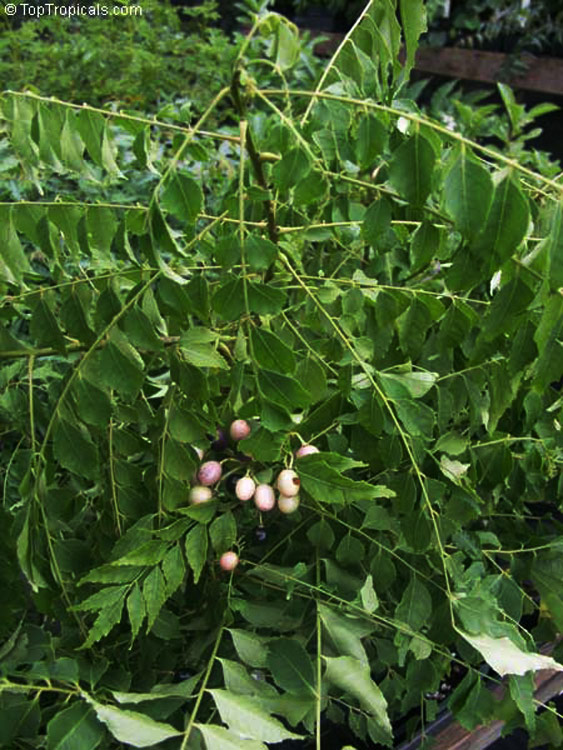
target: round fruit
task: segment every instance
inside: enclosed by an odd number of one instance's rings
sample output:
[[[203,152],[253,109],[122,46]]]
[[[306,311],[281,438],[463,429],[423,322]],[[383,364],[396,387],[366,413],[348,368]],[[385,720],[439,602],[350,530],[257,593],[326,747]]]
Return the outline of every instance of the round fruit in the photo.
[[[239,562],[239,557],[236,552],[231,550],[226,552],[221,555],[220,560],[220,567],[225,571],[233,571],[237,566]]]
[[[251,431],[251,426],[247,421],[242,419],[237,420],[233,421],[230,427],[230,434],[231,438],[235,441],[239,441],[245,439],[250,435]]]
[[[201,465],[197,476],[199,481],[202,485],[209,486],[215,484],[221,478],[222,470],[221,464],[216,461],[207,461]]]
[[[256,540],[260,543],[263,543],[265,540],[266,542],[267,534],[266,530],[263,525],[258,525],[255,531]]]
[[[208,502],[212,497],[212,491],[209,487],[205,486],[198,485],[193,487],[190,491],[189,500],[191,504],[198,504]]]
[[[300,487],[300,480],[296,472],[290,469],[287,469],[280,472],[277,481],[277,487],[281,494],[285,495],[287,497],[292,497],[298,494]]]
[[[261,511],[267,512],[272,510],[275,505],[275,497],[273,488],[267,484],[261,484],[256,487],[254,495],[254,501],[257,508]]]
[[[236,484],[235,493],[238,498],[242,501],[247,501],[252,498],[255,493],[256,485],[254,481],[251,477],[246,476],[239,479]]]
[[[280,511],[285,514],[290,514],[295,512],[298,508],[300,503],[300,499],[298,495],[292,496],[287,496],[280,494],[278,498],[278,507]]]
[[[313,454],[319,452],[319,450],[316,446],[309,444],[302,445],[296,452],[295,455],[298,458]]]

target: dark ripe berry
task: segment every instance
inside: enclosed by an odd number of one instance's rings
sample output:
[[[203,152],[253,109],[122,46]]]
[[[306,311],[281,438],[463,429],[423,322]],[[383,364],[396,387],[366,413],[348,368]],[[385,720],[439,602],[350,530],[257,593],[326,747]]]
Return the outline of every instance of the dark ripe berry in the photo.
[[[237,483],[243,476],[243,474],[231,474],[225,478],[225,488],[229,494],[236,494],[236,487]]]
[[[262,543],[266,541],[267,537],[267,533],[265,528],[261,525],[260,525],[256,528],[255,532],[256,540],[260,543]]]
[[[228,439],[227,435],[223,429],[218,428],[216,432],[216,436],[214,441],[212,442],[211,446],[214,451],[219,452],[223,451],[227,448],[228,444]]]

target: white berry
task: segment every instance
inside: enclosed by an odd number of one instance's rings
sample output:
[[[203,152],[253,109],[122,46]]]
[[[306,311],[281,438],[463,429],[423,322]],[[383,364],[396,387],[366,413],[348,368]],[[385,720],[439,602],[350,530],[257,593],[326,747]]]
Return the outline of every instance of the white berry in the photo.
[[[267,484],[261,484],[256,487],[254,495],[254,501],[256,506],[259,510],[264,512],[271,511],[275,505],[275,497],[273,488]]]
[[[290,514],[295,512],[299,506],[300,502],[300,499],[298,495],[292,496],[287,496],[280,494],[277,502],[278,508],[282,513],[286,514]]]
[[[226,552],[221,555],[219,563],[222,570],[227,571],[233,571],[237,566],[239,562],[239,557],[236,552],[231,550]]]
[[[190,491],[189,500],[191,504],[198,504],[208,502],[212,497],[212,491],[209,487],[205,486],[198,485],[193,487]]]
[[[296,472],[290,469],[287,469],[280,472],[277,481],[277,487],[280,493],[288,497],[292,497],[298,494],[300,487],[300,480]]]
[[[235,493],[238,499],[242,501],[247,501],[253,497],[256,489],[256,485],[254,481],[251,477],[246,476],[241,478],[237,481],[235,489]]]
[[[309,444],[302,445],[296,452],[295,455],[298,458],[317,453],[320,451],[316,446]]]

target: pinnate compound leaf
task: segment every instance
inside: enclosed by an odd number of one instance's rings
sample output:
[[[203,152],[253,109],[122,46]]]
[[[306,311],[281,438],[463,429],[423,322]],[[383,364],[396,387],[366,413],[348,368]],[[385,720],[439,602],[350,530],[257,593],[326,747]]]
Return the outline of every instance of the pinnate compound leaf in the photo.
[[[563,671],[563,666],[550,657],[537,653],[524,652],[506,636],[498,638],[492,637],[486,634],[472,635],[458,629],[459,634],[472,646],[480,652],[489,665],[501,676],[508,674],[523,675],[530,670],[534,671],[545,669]]]
[[[387,701],[377,684],[371,679],[369,666],[350,656],[333,657],[323,657],[327,667],[324,676],[325,680],[355,697],[361,707],[369,713],[376,719],[380,729],[390,741],[392,734],[392,729],[387,710]]]
[[[276,684],[285,691],[296,694],[315,693],[315,673],[310,657],[302,645],[297,640],[289,638],[281,638],[270,642],[267,665]]]
[[[206,750],[268,750],[266,746],[261,742],[254,740],[250,740],[241,738],[236,734],[223,727],[210,724],[195,724],[194,726],[199,730],[203,737],[206,745]]]
[[[214,700],[222,720],[226,723],[231,731],[244,738],[274,743],[292,739],[301,739],[302,736],[289,731],[277,720],[258,707],[255,701],[245,696],[232,694],[225,690],[214,689],[209,691]]]
[[[49,722],[47,726],[47,740],[49,750],[94,750],[104,738],[105,732],[103,726],[96,720],[94,712],[87,704],[81,701],[77,701],[67,708],[57,713]]]
[[[446,177],[444,185],[445,194],[444,199],[445,209],[455,219],[456,227],[465,238],[472,239],[480,232],[488,216],[493,196],[493,183],[488,170],[463,150],[450,169]]]
[[[169,738],[178,736],[182,734],[168,724],[156,721],[142,713],[125,710],[112,706],[101,704],[87,696],[88,701],[92,706],[99,720],[103,722],[116,740],[134,747],[150,747]]]

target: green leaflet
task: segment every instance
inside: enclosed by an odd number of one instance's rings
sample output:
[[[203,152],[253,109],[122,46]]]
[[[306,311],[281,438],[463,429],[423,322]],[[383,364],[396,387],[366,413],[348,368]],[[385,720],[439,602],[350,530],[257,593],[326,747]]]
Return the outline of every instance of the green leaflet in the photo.
[[[104,723],[115,739],[134,747],[150,747],[158,743],[181,734],[170,725],[157,721],[139,712],[127,711],[113,706],[101,704],[87,696],[85,698],[94,710],[99,721]]]
[[[444,184],[444,208],[455,220],[457,228],[466,239],[471,240],[480,232],[489,214],[493,197],[493,184],[488,170],[463,148],[447,173]]]
[[[324,657],[326,668],[324,679],[354,697],[364,709],[374,717],[382,734],[382,740],[387,746],[392,741],[392,729],[387,712],[387,702],[380,689],[370,676],[370,671],[368,666],[350,656],[342,656],[334,658]]]
[[[266,746],[261,742],[254,740],[242,739],[236,732],[232,732],[223,727],[211,724],[194,724],[205,740],[207,750],[267,750]]]
[[[190,176],[178,171],[174,170],[170,174],[164,183],[161,196],[161,206],[173,214],[177,218],[188,223],[194,223],[198,217],[203,205],[203,196],[202,191],[198,183]]]
[[[300,739],[302,736],[289,731],[277,720],[261,709],[250,699],[246,696],[236,695],[222,689],[213,689],[209,691],[216,705],[222,720],[228,725],[231,730],[246,738],[273,743],[288,739]]]
[[[88,750],[93,750],[99,746],[105,735],[103,727],[96,718],[93,709],[84,702],[76,701],[69,707],[58,712],[49,722],[47,728],[47,739],[51,750],[73,750],[78,747]]]
[[[315,682],[315,674],[312,662],[304,648],[299,642],[293,639],[285,638],[272,641],[268,647],[268,653],[267,664],[277,685],[284,690],[299,695],[305,693],[316,693]]]
[[[481,233],[476,239],[472,248],[482,259],[484,264],[488,262],[492,252],[494,256],[494,265],[490,263],[493,268],[502,265],[516,250],[526,234],[530,217],[529,204],[518,184],[512,176],[507,176],[495,188],[493,200],[487,221]]]
[[[416,134],[409,138],[393,152],[389,169],[389,178],[391,183],[400,195],[413,204],[420,205],[424,203],[431,190],[433,169],[435,161],[435,155],[433,147],[423,136]]]

